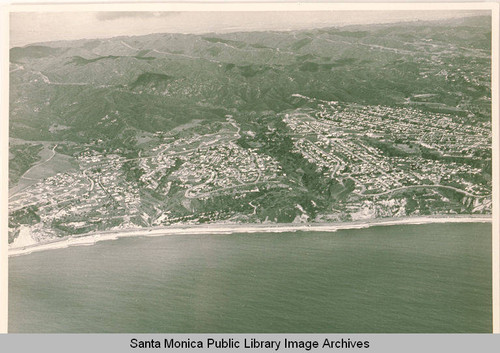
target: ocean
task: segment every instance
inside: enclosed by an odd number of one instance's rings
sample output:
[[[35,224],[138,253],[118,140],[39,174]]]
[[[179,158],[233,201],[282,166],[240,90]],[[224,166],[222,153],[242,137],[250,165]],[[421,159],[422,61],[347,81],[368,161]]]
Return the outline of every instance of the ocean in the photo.
[[[449,223],[441,224],[374,226],[370,228],[320,232],[266,233],[215,235],[173,235],[153,238],[139,237],[100,242],[95,245],[53,250],[9,258],[9,332],[46,333],[88,332],[155,333],[226,332],[231,333],[306,333],[433,332],[492,332],[491,237],[491,223]]]

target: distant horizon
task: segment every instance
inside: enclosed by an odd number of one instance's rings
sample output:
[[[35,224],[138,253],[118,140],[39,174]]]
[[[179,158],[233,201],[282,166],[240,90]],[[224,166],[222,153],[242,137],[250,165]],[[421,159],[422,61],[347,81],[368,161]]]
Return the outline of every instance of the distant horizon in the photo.
[[[470,11],[455,10],[451,11],[428,10],[424,11],[367,11],[303,11],[297,12],[283,11],[247,12],[243,11],[233,12],[180,12],[170,11],[154,12],[150,11],[138,12],[109,11],[91,12],[14,12],[10,14],[10,48],[51,42],[100,39],[108,39],[124,36],[137,36],[166,33],[179,34],[194,34],[221,33],[308,30],[331,27],[343,27],[359,25],[376,25],[457,19],[490,15],[489,11],[480,10]]]

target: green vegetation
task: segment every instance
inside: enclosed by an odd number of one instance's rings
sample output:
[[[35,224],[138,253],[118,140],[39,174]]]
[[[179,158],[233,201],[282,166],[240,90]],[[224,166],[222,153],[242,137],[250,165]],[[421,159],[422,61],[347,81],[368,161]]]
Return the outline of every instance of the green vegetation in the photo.
[[[39,153],[43,147],[42,145],[23,144],[21,145],[16,145],[10,146],[9,151],[11,158],[9,158],[9,186],[11,187],[17,183],[22,175],[33,165],[40,159]]]
[[[11,49],[10,137],[15,141],[10,147],[10,240],[18,234],[20,225],[36,226],[40,238],[89,232],[95,230],[227,221],[242,222],[296,222],[337,221],[424,214],[491,213],[491,127],[490,18],[470,18],[441,23],[423,22],[406,25],[357,26],[288,32],[229,33],[213,35],[155,34],[128,39],[90,40],[62,47],[39,45]],[[22,174],[43,160],[22,179]]]
[[[120,57],[116,56],[108,55],[110,56],[99,57],[91,59],[86,59],[82,57],[78,56],[75,56],[72,60],[68,62],[68,64],[83,65],[96,62],[100,60],[109,59],[116,59]]]

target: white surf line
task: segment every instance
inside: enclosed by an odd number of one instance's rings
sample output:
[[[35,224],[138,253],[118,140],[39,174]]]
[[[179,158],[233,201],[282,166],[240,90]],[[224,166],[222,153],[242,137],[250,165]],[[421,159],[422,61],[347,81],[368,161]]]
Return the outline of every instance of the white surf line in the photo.
[[[408,225],[415,225],[449,223],[492,223],[492,217],[468,215],[450,217],[435,215],[437,216],[379,219],[369,220],[362,222],[299,224],[220,224],[186,226],[188,225],[148,228],[118,229],[96,233],[89,233],[79,236],[69,236],[62,240],[53,240],[31,246],[17,247],[9,247],[8,256],[17,256],[45,250],[58,249],[81,245],[92,245],[100,241],[113,240],[120,238],[135,237],[153,237],[173,235],[226,235],[242,233],[277,233],[303,231],[308,232],[335,232],[339,230],[362,229],[377,226]]]

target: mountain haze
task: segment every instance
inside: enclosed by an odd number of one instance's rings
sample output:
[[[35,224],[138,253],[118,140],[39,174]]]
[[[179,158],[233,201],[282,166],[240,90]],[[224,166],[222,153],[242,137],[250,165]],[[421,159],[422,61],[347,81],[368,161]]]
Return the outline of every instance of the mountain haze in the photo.
[[[247,32],[216,34],[165,34],[43,43],[10,49],[10,242],[25,228],[37,240],[99,230],[211,222],[305,222],[340,221],[425,214],[491,213],[491,18],[482,16],[433,22],[356,26],[281,32]]]

